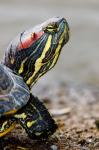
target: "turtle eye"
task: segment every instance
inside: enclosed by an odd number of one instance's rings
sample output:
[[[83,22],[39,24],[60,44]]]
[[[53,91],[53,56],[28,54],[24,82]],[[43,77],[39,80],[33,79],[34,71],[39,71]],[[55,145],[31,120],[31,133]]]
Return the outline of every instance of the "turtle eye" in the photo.
[[[47,32],[53,33],[58,31],[58,27],[57,23],[51,23],[46,27],[45,27],[44,31]]]

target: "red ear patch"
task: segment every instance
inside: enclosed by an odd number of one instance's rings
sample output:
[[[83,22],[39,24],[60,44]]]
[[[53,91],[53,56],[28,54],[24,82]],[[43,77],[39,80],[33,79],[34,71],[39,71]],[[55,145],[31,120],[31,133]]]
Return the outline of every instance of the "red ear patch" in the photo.
[[[42,31],[38,33],[34,33],[30,34],[31,35],[24,40],[25,41],[20,41],[19,45],[18,46],[18,51],[22,50],[23,49],[29,48],[32,44],[40,38],[44,33],[43,31]],[[24,35],[23,34],[23,36],[24,36]],[[21,39],[22,39],[22,38],[21,37]]]

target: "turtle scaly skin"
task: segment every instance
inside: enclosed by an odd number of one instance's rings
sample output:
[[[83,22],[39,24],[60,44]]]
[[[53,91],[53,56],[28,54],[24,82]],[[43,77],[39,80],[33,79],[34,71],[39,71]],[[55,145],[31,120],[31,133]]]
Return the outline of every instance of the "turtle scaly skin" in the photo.
[[[45,139],[55,132],[55,131],[57,128],[57,126],[55,122],[52,118],[48,111],[42,103],[37,97],[34,97],[31,93],[30,98],[30,99],[29,103],[18,112],[17,113],[14,117],[18,119],[19,122],[26,131],[28,135],[30,138],[39,140],[40,139]],[[24,113],[26,116],[26,118],[21,117],[21,115]]]
[[[54,67],[59,57],[62,47],[68,42],[69,38],[69,28],[67,23],[65,19],[63,18],[56,17],[48,20],[45,22],[27,31],[25,31],[18,35],[10,44],[6,52],[2,63],[9,68],[15,73],[23,78],[24,81],[29,88],[30,90],[40,77],[42,76],[48,71]],[[2,129],[2,125],[5,130],[4,125],[5,121],[7,121],[6,125],[7,124],[12,121],[13,122],[19,122],[26,131],[31,138],[34,139],[39,139],[46,138],[50,135],[54,133],[57,128],[57,126],[47,110],[43,104],[39,101],[37,97],[34,97],[30,92],[30,98],[27,103],[22,106],[15,114],[11,116],[12,117],[7,119],[3,122],[2,120],[1,130]],[[18,101],[20,102],[19,98]],[[10,127],[9,125],[8,128]],[[2,132],[3,134],[3,129]]]

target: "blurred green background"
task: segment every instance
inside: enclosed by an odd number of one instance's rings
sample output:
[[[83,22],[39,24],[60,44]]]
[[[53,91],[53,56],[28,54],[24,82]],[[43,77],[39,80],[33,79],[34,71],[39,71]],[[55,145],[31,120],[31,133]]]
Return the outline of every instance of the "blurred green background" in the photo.
[[[58,63],[54,69],[47,74],[39,81],[39,85],[37,84],[39,88],[40,84],[44,86],[51,85],[62,82],[66,83],[70,82],[87,84],[91,84],[98,85],[99,83],[99,28],[99,1],[97,0],[42,0],[35,0],[37,1],[29,0],[0,0],[0,59],[2,58],[5,50],[11,40],[20,32],[46,20],[49,18],[56,16],[62,16],[66,18],[70,26],[70,40],[66,46],[64,47],[59,60]]]

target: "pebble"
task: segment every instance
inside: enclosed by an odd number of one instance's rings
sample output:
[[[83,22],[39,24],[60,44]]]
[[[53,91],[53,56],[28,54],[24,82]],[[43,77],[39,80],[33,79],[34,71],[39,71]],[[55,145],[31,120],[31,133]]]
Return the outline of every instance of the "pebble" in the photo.
[[[69,113],[70,113],[71,109],[68,107],[69,108],[56,109],[50,109],[51,114],[54,116],[60,116],[65,115]]]
[[[95,124],[96,126],[98,130],[99,128],[99,119],[97,119],[95,120]]]
[[[52,145],[50,148],[52,149],[50,150],[58,150],[58,147],[56,145]]]

